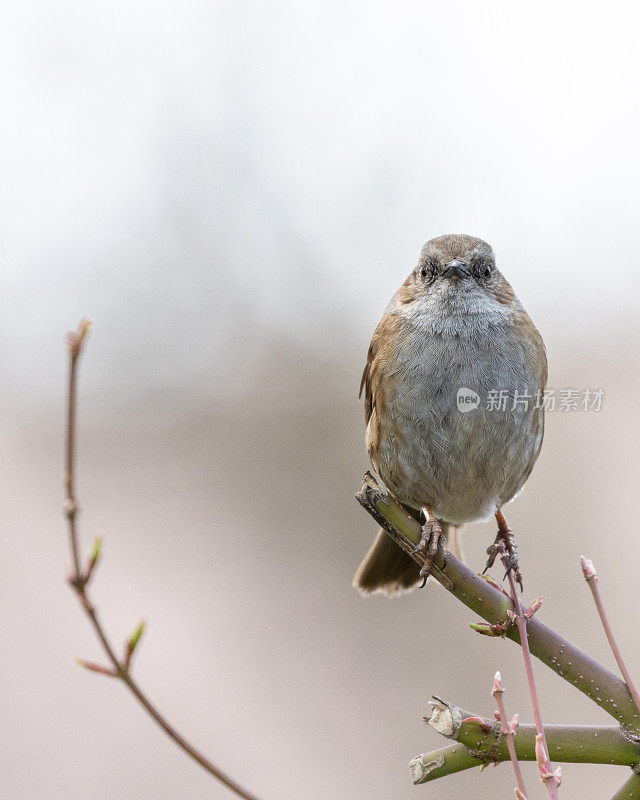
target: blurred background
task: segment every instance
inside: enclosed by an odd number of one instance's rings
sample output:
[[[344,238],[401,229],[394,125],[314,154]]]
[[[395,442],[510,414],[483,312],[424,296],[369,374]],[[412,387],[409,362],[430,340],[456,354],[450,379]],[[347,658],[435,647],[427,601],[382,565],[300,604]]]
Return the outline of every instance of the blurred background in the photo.
[[[519,649],[511,643],[477,637],[467,626],[476,619],[435,584],[394,601],[360,598],[350,584],[377,528],[353,498],[366,467],[363,412],[356,395],[370,336],[389,298],[415,264],[423,241],[443,233],[464,232],[485,238],[548,343],[551,387],[606,388],[602,411],[549,414],[544,449],[527,487],[506,515],[518,535],[527,597],[544,596],[543,620],[614,669],[578,563],[581,552],[594,559],[627,662],[640,674],[636,515],[639,424],[638,236],[637,42],[628,4],[462,2],[124,2],[28,1],[5,7],[0,35],[2,122],[0,337],[3,556],[0,561],[2,710],[0,794],[13,800],[226,798],[230,795],[176,749],[117,683],[79,669],[73,658],[104,659],[64,579],[67,545],[61,503],[65,333],[85,315],[97,321],[80,372],[79,483],[82,540],[104,535],[104,559],[94,581],[95,600],[113,640],[123,642],[141,616],[149,621],[134,673],[174,724],[235,778],[266,800],[306,798],[492,798],[513,792],[509,765],[412,788],[406,766],[413,756],[447,744],[420,720],[433,693],[490,716],[492,675],[502,670],[508,710],[532,720]],[[545,721],[609,724],[607,716],[541,665],[537,671]],[[562,799],[610,797],[628,775],[624,768],[565,766]],[[465,539],[469,562],[479,570],[495,527],[475,524]],[[532,795],[543,795],[532,765],[524,765]]]

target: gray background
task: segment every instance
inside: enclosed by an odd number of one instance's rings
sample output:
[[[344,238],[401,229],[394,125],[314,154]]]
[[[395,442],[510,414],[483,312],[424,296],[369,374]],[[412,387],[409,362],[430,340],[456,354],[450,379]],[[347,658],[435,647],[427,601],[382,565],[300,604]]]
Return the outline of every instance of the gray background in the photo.
[[[431,692],[490,716],[492,673],[502,669],[508,710],[532,719],[519,651],[510,643],[479,638],[466,627],[475,618],[435,585],[397,600],[361,599],[351,588],[351,577],[376,528],[352,498],[367,465],[357,387],[371,333],[389,297],[412,268],[424,240],[446,232],[467,232],[487,239],[548,344],[552,387],[606,387],[604,409],[598,413],[550,414],[543,452],[524,493],[507,510],[518,537],[528,596],[545,595],[540,618],[613,667],[578,563],[582,552],[594,558],[624,652],[640,678],[639,612],[635,599],[638,414],[638,128],[636,31],[630,4],[462,2],[113,2],[109,4],[27,1],[4,9],[0,36],[2,123],[0,334],[3,553],[0,565],[2,707],[0,793],[11,800],[229,797],[153,727],[119,684],[79,670],[72,657],[102,658],[63,578],[67,553],[61,501],[64,332],[86,314],[97,321],[81,373],[79,488],[83,540],[103,533],[106,555],[95,580],[95,597],[113,639],[122,642],[141,615],[150,621],[134,670],[151,696],[181,730],[263,799],[511,797],[513,778],[508,765],[412,788],[406,765],[412,756],[446,743],[420,722]],[[606,716],[550,671],[537,668],[545,720],[608,723]],[[626,776],[624,768],[568,766],[564,770],[562,800],[610,796]],[[479,568],[494,527],[476,524],[466,539],[470,563]],[[544,795],[531,765],[524,766],[531,798]]]

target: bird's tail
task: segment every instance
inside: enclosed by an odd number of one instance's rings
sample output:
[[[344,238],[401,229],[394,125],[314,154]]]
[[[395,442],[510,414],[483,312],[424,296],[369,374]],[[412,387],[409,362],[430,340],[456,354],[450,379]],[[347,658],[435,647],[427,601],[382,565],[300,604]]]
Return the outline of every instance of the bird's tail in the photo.
[[[456,558],[464,563],[465,561],[464,551],[462,545],[462,531],[463,525],[456,525],[441,522],[443,532],[446,537],[448,552]]]
[[[384,530],[380,529],[372,546],[362,562],[354,577],[353,586],[366,595],[379,591],[388,596],[399,594],[410,590],[421,581],[419,565],[403,550],[398,546]],[[447,549],[456,558],[463,560],[460,532],[462,526],[455,526],[448,523],[441,522],[443,532],[447,539]]]

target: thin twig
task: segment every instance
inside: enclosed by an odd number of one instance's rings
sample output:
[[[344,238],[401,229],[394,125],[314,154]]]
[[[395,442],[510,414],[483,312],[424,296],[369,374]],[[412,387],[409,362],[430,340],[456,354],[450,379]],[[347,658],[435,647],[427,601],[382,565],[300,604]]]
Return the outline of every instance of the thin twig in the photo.
[[[640,712],[640,696],[633,682],[624,662],[608,619],[599,590],[597,574],[594,565],[592,561],[582,556],[581,561],[582,570],[586,581],[589,586],[609,644],[617,664],[638,709]]]
[[[507,719],[503,698],[504,691],[500,671],[495,673],[492,693],[496,701],[498,708],[497,717],[501,727],[500,729],[503,736],[505,736],[510,758],[512,763],[516,779],[517,786],[522,796],[523,800],[527,800],[525,785],[517,755],[514,740],[514,735],[518,725],[518,716],[516,713],[510,723]]]
[[[483,765],[485,762],[469,752],[467,748],[460,744],[457,744],[428,753],[417,756],[410,761],[408,766],[413,784],[417,785],[429,782],[468,769]]]
[[[525,667],[532,705],[537,733],[536,740],[536,752],[541,778],[546,788],[550,800],[558,800],[558,788],[561,782],[561,770],[560,766],[553,772],[549,755],[534,675],[527,629],[527,622],[519,599],[513,570],[509,568],[509,554],[504,554],[503,563],[508,572],[508,577],[512,599],[516,616],[515,620],[519,633]]]
[[[78,507],[75,492],[75,452],[76,430],[77,366],[90,325],[87,320],[82,320],[77,332],[68,333],[69,367],[64,485],[65,489],[65,515],[68,521],[69,540],[72,562],[72,574],[69,579],[110,663],[111,668],[81,661],[82,665],[91,670],[112,676],[122,681],[147,712],[174,742],[188,755],[210,774],[238,796],[246,800],[257,800],[256,796],[247,791],[210,761],[173,728],[143,692],[131,675],[130,670],[131,658],[142,634],[144,622],[138,626],[128,641],[122,658],[118,657],[100,622],[94,605],[88,595],[87,586],[100,555],[99,541],[95,546],[85,570],[81,567],[81,554],[76,522]]]

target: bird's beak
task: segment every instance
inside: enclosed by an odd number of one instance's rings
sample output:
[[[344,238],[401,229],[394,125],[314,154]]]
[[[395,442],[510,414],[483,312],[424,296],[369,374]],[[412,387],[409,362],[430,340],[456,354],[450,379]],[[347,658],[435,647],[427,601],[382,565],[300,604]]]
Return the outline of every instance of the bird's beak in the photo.
[[[455,259],[454,259],[447,263],[444,272],[442,273],[443,277],[448,277],[463,278],[470,277],[471,273],[468,269],[465,263]]]

